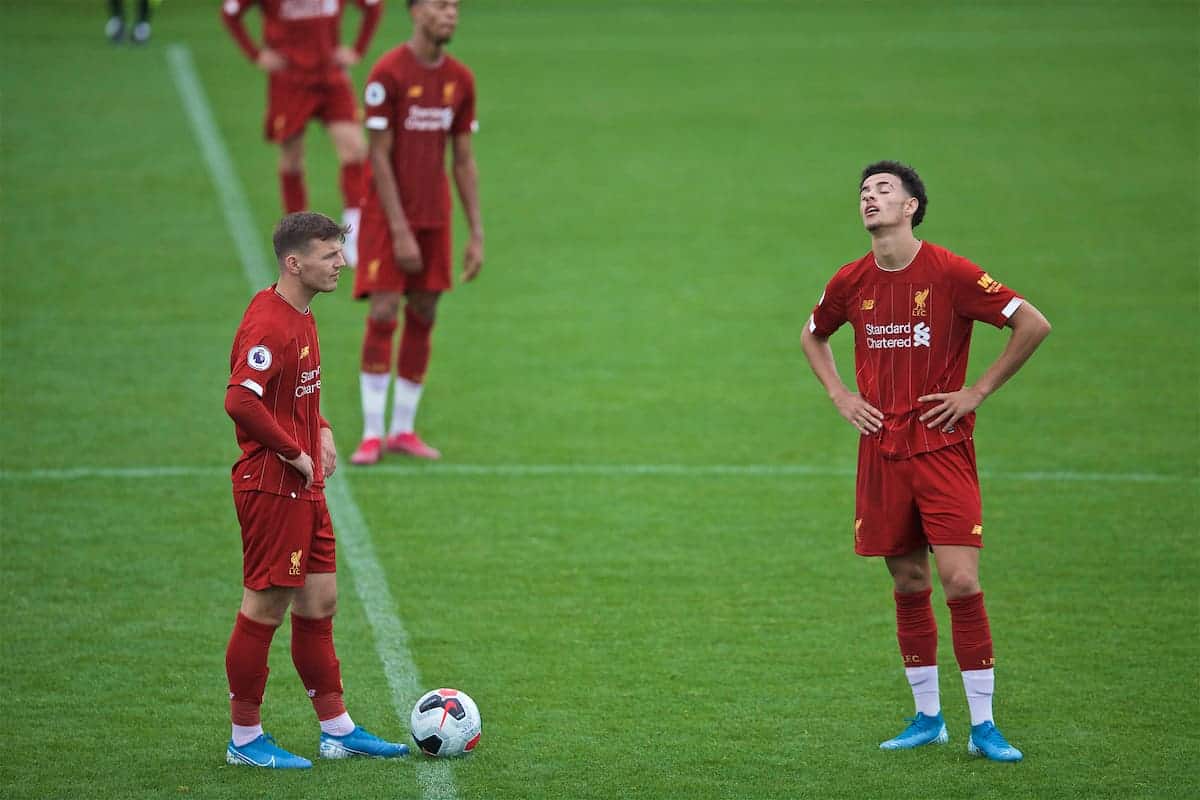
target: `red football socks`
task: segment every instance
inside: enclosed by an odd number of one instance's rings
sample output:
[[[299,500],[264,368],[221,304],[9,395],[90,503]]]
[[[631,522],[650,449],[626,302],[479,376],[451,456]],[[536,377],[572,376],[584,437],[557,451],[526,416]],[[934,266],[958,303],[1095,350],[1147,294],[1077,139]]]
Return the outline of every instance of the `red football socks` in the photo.
[[[965,671],[991,669],[994,665],[993,643],[984,603],[983,592],[961,598],[947,601],[951,615],[953,645],[960,670]]]
[[[293,662],[310,698],[319,720],[327,720],[345,713],[339,662],[335,653],[332,628],[332,617],[313,619],[297,616],[293,612],[291,649]]]
[[[398,324],[395,320],[381,321],[368,317],[367,320],[361,355],[361,372],[375,374],[390,374],[393,336]]]
[[[306,189],[303,172],[279,172],[284,210],[287,214],[306,210],[308,205]]]
[[[229,686],[232,724],[242,726],[259,725],[261,721],[260,712],[264,688],[268,677],[268,654],[276,627],[257,622],[239,613],[226,651],[226,667]]]
[[[402,333],[398,359],[398,376],[415,384],[423,384],[431,353],[431,333],[434,323],[423,319],[406,306],[405,311],[405,323]]]
[[[356,209],[361,207],[365,198],[366,191],[364,162],[341,164],[339,175],[339,183],[343,201],[343,208]]]
[[[932,666],[937,664],[937,626],[930,600],[932,589],[927,589],[919,592],[907,593],[893,592],[896,606],[897,637],[905,668]]]

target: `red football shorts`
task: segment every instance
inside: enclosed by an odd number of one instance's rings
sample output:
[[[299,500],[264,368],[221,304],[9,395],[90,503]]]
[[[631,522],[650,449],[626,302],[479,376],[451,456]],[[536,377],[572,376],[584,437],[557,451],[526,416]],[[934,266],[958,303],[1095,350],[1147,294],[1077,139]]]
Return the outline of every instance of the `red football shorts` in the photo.
[[[234,492],[235,507],[242,531],[244,587],[258,591],[273,587],[301,587],[308,573],[331,573],[336,571],[335,540],[331,521],[325,501],[299,499],[258,491]]]
[[[451,265],[452,247],[450,226],[413,230],[422,259],[422,271],[414,276],[404,272],[395,264],[390,233],[383,214],[372,202],[363,209],[358,247],[359,260],[354,279],[354,297],[359,300],[377,292],[392,292],[423,291],[444,292],[452,288],[452,272]]]
[[[350,80],[345,70],[336,70],[317,78],[299,78],[274,72],[268,76],[268,103],[265,121],[265,136],[269,141],[282,142],[303,132],[310,119],[316,118],[325,124],[336,122],[358,122],[359,114]]]
[[[899,556],[929,545],[961,545],[982,547],[982,508],[973,441],[967,440],[906,459],[887,459],[880,454],[877,437],[862,437],[860,441],[856,489],[855,552],[864,556]]]

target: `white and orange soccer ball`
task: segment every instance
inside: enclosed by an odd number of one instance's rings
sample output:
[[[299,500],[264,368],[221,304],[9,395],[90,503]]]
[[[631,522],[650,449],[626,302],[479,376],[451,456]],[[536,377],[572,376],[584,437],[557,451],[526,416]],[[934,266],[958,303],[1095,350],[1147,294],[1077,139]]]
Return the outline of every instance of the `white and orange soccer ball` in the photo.
[[[438,757],[460,756],[470,752],[477,746],[481,733],[481,717],[475,702],[464,692],[449,688],[441,688],[426,693],[415,703],[410,720],[412,736],[417,745],[426,755]]]

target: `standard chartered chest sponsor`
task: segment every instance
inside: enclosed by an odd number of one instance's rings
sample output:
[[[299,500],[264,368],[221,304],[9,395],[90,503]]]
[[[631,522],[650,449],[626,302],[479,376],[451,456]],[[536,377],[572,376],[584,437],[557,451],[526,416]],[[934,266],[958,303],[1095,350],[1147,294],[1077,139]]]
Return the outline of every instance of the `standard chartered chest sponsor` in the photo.
[[[863,328],[868,349],[900,349],[918,347],[930,347],[931,330],[924,322],[919,322],[914,325],[910,323],[891,323],[879,325],[865,322]]]
[[[320,376],[321,368],[318,364],[314,369],[303,371],[299,373],[299,383],[295,389],[295,397],[300,398],[314,393],[320,390],[321,384]]]
[[[448,131],[452,124],[454,113],[451,107],[425,107],[413,105],[408,108],[408,114],[404,123],[404,129],[412,131]]]

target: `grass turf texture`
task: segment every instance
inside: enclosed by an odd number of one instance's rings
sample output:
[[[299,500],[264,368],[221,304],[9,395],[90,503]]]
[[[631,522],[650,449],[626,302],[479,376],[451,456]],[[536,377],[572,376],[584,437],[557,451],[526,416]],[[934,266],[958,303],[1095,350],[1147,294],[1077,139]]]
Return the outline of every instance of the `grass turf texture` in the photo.
[[[875,750],[912,707],[895,651],[889,581],[881,564],[851,555],[852,479],[845,475],[527,475],[349,472],[425,686],[458,685],[480,702],[485,731],[478,753],[451,768],[461,798],[1180,797],[1196,789],[1196,655],[1197,381],[1196,6],[945,4],[837,8],[795,3],[476,2],[465,5],[454,51],[477,71],[488,264],[481,279],[444,302],[421,427],[452,464],[797,464],[852,469],[855,437],[824,399],[797,349],[798,332],[828,276],[868,246],[855,215],[857,170],[876,157],[902,157],[920,168],[932,200],[921,234],[978,261],[1045,311],[1056,332],[1020,375],[982,408],[978,439],[987,523],[983,578],[999,654],[997,719],[1028,759],[1014,768],[966,758],[967,719],[940,591],[936,591],[950,747],[898,755]],[[170,41],[189,45],[267,247],[278,204],[273,151],[260,140],[263,85],[218,24],[216,5],[165,3],[146,49],[113,48],[103,40],[101,3],[5,5],[1,214],[8,271],[3,295],[2,571],[5,605],[0,793],[6,797],[421,797],[414,763],[321,763],[308,775],[264,774],[222,765],[227,728],[223,651],[240,593],[237,533],[225,471],[236,450],[221,404],[230,339],[250,294],[162,52]],[[325,407],[346,457],[358,435],[356,372],[363,313],[345,286],[314,306],[322,331]],[[337,635],[351,713],[380,734],[402,737],[363,610],[344,571]],[[315,756],[316,728],[288,656],[286,624],[273,649],[264,720],[284,746]],[[333,150],[315,127],[308,141],[309,192],[315,209],[338,210]],[[46,480],[29,470],[74,467],[203,467],[178,477]],[[368,62],[408,34],[402,4],[390,3]],[[1006,334],[978,329],[972,376],[998,352]],[[1023,480],[1011,473],[1036,470],[1104,474],[1109,480]],[[834,338],[844,376],[851,376],[849,330]]]

